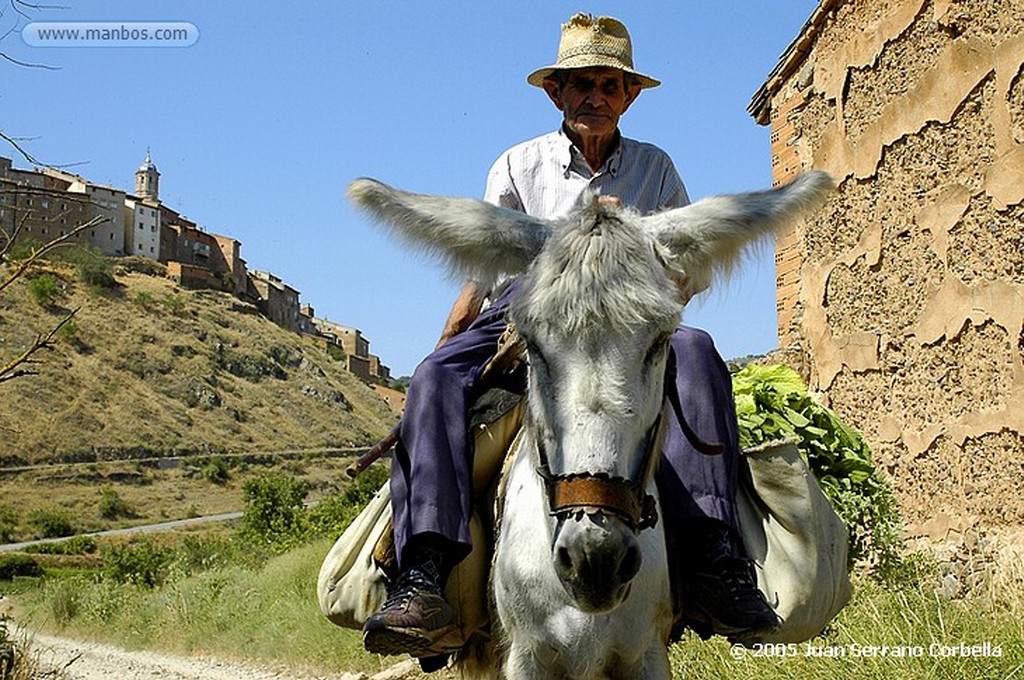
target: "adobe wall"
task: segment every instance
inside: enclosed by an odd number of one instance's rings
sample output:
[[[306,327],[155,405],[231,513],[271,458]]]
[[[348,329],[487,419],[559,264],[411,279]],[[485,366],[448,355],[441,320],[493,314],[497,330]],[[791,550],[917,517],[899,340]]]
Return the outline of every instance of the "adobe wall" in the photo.
[[[926,533],[934,527],[1024,524],[1024,173],[1024,0],[860,0],[823,4],[808,54],[771,97],[774,169],[780,182],[802,167],[828,170],[840,187],[824,210],[778,244],[780,335],[783,347],[799,356],[813,387],[823,391],[838,413],[865,433],[879,462],[892,479],[907,520]]]

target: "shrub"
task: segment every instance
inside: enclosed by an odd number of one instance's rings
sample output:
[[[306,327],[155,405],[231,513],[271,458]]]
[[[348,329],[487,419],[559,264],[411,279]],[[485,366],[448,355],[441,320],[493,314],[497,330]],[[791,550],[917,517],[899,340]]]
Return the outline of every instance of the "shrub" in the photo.
[[[850,561],[868,560],[879,577],[887,577],[899,574],[901,563],[900,517],[890,485],[873,463],[870,450],[861,435],[841,421],[833,412],[816,401],[795,371],[782,365],[764,366],[750,365],[733,375],[733,385],[740,431],[740,445],[746,447],[784,438],[795,438],[800,451],[838,515],[847,525],[850,535]]]
[[[374,495],[388,479],[388,471],[383,465],[374,465],[367,469],[345,488],[342,492],[325,497],[314,507],[310,509],[308,520],[308,537],[313,538],[323,536],[336,537],[342,534]]]
[[[139,291],[133,299],[133,303],[146,311],[151,311],[155,305],[156,301],[152,294],[146,291]]]
[[[9,581],[19,576],[27,576],[32,577],[43,575],[43,570],[35,558],[28,555],[20,554],[10,554],[0,556],[0,580]]]
[[[18,523],[18,517],[16,512],[11,508],[4,506],[0,506],[0,542],[4,543],[8,543],[12,542],[15,534],[15,529]]]
[[[74,347],[78,350],[83,350],[88,346],[81,340],[80,333],[81,328],[75,318],[70,318],[62,324],[58,333],[60,338]]]
[[[137,517],[136,511],[129,503],[122,499],[115,489],[108,486],[101,489],[101,496],[98,507],[100,517],[107,520],[115,520],[121,518],[132,518]]]
[[[135,542],[111,546],[103,551],[103,564],[101,570],[104,577],[119,583],[130,583],[141,586],[154,587],[163,583],[169,566],[174,556],[173,550],[159,545],[149,538],[144,538]]]
[[[67,512],[57,508],[39,508],[32,511],[29,515],[27,522],[30,526],[34,527],[42,538],[55,538],[73,535],[76,531]]]
[[[229,466],[224,460],[219,457],[212,457],[202,468],[202,475],[206,480],[218,485],[222,485],[226,484],[230,477]]]
[[[34,277],[28,282],[27,287],[29,293],[35,302],[42,307],[47,308],[51,307],[56,301],[62,292],[57,278],[51,273],[44,273]]]
[[[168,310],[175,316],[180,316],[184,311],[186,307],[187,301],[186,297],[182,294],[178,293],[170,293],[164,298],[163,303]]]
[[[95,552],[97,548],[96,540],[92,536],[79,535],[64,541],[41,543],[25,547],[25,552],[35,554],[58,555],[80,555],[91,554]]]
[[[113,275],[113,269],[108,259],[96,247],[79,245],[63,251],[60,256],[63,261],[73,264],[77,269],[80,280],[90,286],[103,289],[112,288],[117,285]]]
[[[327,349],[327,353],[331,359],[340,362],[344,362],[346,358],[346,352],[341,346],[333,343],[328,343],[326,347]]]
[[[267,548],[274,553],[282,553],[301,542],[305,532],[304,501],[309,489],[307,484],[295,478],[277,473],[270,473],[246,481],[243,486],[244,510],[239,534],[243,539],[259,547]]]

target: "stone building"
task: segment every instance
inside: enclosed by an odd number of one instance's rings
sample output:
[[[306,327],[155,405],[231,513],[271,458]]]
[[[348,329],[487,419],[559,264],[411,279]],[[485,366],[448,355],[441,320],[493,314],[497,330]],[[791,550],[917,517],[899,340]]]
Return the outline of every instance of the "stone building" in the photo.
[[[750,111],[759,124],[770,125],[773,179],[784,183],[802,169],[818,168],[832,173],[839,188],[826,207],[779,242],[776,255],[780,346],[843,418],[864,432],[877,458],[892,479],[907,520],[927,532],[933,526],[1014,526],[1024,521],[1024,81],[1024,3],[1019,0],[823,0],[752,100]]]
[[[124,192],[115,188],[93,183],[77,175],[49,168],[40,171],[13,168],[11,159],[0,157],[0,226],[12,233],[15,224],[21,224],[22,230],[18,240],[44,243],[64,235],[83,224],[96,220],[96,224],[72,237],[69,242],[92,245],[106,255],[124,255]]]
[[[251,296],[258,300],[260,311],[272,321],[283,328],[297,332],[299,328],[300,293],[278,277],[268,272],[256,270],[249,270],[248,275]]]

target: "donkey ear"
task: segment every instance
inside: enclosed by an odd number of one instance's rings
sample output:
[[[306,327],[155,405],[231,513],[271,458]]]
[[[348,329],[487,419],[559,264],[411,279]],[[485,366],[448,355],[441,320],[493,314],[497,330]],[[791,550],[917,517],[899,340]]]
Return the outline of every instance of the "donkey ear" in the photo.
[[[503,274],[517,274],[524,271],[540,251],[551,232],[551,223],[530,217],[523,213],[499,207],[474,199],[441,197],[403,192],[372,179],[355,180],[348,188],[348,196],[361,208],[383,223],[415,247],[434,255],[438,255],[453,272],[480,282],[484,287],[488,287]]]
[[[708,197],[690,205],[641,218],[644,226],[671,253],[668,265],[677,274],[685,277],[699,290],[709,285],[714,274],[727,274],[738,261],[746,245],[771,236],[793,223],[800,216],[820,206],[834,186],[831,178],[826,172],[814,171],[802,175],[786,186],[767,191]]]

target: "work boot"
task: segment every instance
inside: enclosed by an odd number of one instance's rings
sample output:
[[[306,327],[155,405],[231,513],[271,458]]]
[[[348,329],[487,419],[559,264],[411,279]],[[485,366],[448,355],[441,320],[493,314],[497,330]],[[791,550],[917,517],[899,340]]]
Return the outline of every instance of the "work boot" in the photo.
[[[436,656],[446,648],[444,638],[457,629],[453,621],[453,612],[435,577],[426,570],[418,567],[413,567],[401,574],[389,590],[388,596],[382,608],[367,619],[363,627],[363,643],[368,652],[384,655],[393,655],[405,653],[418,658]]]
[[[725,636],[731,641],[742,641],[770,631],[777,627],[780,620],[758,588],[753,562],[746,557],[732,531],[724,524],[703,527],[696,538],[692,558],[682,565],[677,584],[680,614],[684,622],[706,639],[712,633]]]

